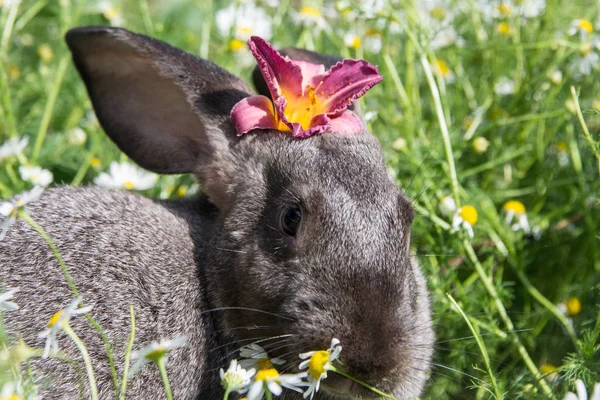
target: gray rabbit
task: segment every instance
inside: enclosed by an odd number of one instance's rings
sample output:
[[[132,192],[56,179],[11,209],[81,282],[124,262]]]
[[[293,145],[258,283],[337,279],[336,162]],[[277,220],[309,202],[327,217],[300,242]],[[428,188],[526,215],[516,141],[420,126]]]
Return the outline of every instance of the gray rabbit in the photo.
[[[298,353],[327,348],[334,337],[342,342],[341,361],[349,373],[400,399],[412,399],[421,393],[429,373],[434,338],[424,277],[409,254],[411,225],[414,213],[410,202],[388,178],[378,140],[368,133],[346,136],[330,133],[299,140],[277,131],[262,131],[238,137],[228,116],[235,103],[254,93],[244,82],[210,62],[200,59],[162,42],[118,28],[87,27],[70,30],[66,38],[101,125],[114,142],[140,166],[158,173],[194,173],[204,192],[195,198],[175,201],[155,201],[133,193],[89,187],[49,189],[28,207],[29,213],[54,239],[84,300],[104,330],[114,350],[117,371],[121,372],[130,329],[129,306],[134,305],[136,321],[135,347],[180,335],[188,336],[187,347],[170,352],[167,367],[175,399],[221,399],[218,369],[227,366],[240,347],[255,341],[286,359],[285,372],[298,372]],[[29,345],[44,346],[37,334],[45,329],[49,318],[73,298],[58,264],[45,241],[27,224],[19,219],[0,243],[0,285],[21,288],[14,298],[22,309],[6,316],[9,331],[23,337]],[[89,396],[82,364],[46,359],[32,363],[45,399],[71,399]],[[115,398],[115,391],[103,342],[84,317],[73,318],[71,325],[86,344],[92,358],[101,399]],[[349,380],[331,372],[315,399],[363,399],[379,397]],[[155,368],[146,368],[128,384],[127,399],[164,399],[164,388]],[[329,65],[336,60],[304,51],[288,50],[291,56]],[[60,349],[79,362],[79,351],[64,337]],[[301,399],[301,395],[285,390],[282,399]]]

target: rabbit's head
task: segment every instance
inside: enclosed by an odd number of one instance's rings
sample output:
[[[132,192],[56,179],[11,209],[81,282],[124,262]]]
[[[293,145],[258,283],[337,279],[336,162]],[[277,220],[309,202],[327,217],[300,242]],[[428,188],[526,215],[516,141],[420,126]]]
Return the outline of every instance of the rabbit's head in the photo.
[[[212,308],[225,310],[215,315],[220,342],[243,344],[258,342],[274,356],[279,355],[291,362],[288,367],[295,373],[298,353],[327,348],[332,338],[339,338],[343,347],[340,360],[348,373],[404,400],[420,394],[429,370],[433,338],[426,286],[420,271],[409,255],[410,229],[414,214],[410,202],[388,177],[377,138],[366,132],[346,136],[330,133],[299,140],[277,131],[261,131],[238,137],[228,116],[234,104],[253,93],[245,83],[213,64],[152,39],[120,29],[92,27],[69,31],[67,40],[77,66],[85,82],[100,123],[116,144],[141,166],[159,173],[194,173],[217,210],[210,241],[204,244],[202,260],[207,282],[207,295]],[[329,394],[345,397],[371,398],[370,392],[349,380],[332,374],[322,383]],[[290,50],[290,55],[329,65],[332,60],[313,53]]]

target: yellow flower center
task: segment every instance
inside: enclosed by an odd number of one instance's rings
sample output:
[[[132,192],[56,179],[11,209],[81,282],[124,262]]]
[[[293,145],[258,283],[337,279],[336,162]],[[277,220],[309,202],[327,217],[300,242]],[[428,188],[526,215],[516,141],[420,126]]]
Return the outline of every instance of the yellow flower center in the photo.
[[[276,378],[280,375],[279,374],[276,369],[272,368],[268,368],[270,369],[259,370],[256,375],[255,380],[257,381],[261,381],[266,382],[267,380],[271,380]]]
[[[593,30],[593,26],[591,22],[589,20],[585,19],[580,19],[578,24],[577,26],[579,30],[584,31],[588,33],[591,33]]]
[[[430,16],[435,19],[441,21],[442,21],[445,19],[446,15],[446,13],[443,8],[439,7],[435,7],[429,11]]]
[[[185,186],[180,186],[177,190],[177,196],[179,197],[183,197],[187,194],[188,190],[189,189]]]
[[[475,225],[478,219],[478,213],[476,209],[472,206],[470,205],[466,205],[461,208],[459,212],[459,216],[466,222],[472,226]]]
[[[516,214],[521,214],[525,213],[526,209],[523,203],[517,200],[510,200],[504,204],[503,209],[506,211],[511,211],[515,213]]]
[[[580,300],[576,297],[572,297],[567,300],[566,305],[567,312],[569,316],[574,316],[578,315],[581,311],[582,306]]]
[[[441,76],[445,78],[451,75],[451,71],[450,69],[444,60],[436,58],[434,66],[435,66],[441,75]]]
[[[49,321],[48,326],[50,328],[52,328],[59,320],[64,311],[65,310],[60,310],[53,315]]]
[[[114,7],[110,7],[103,12],[104,17],[110,21],[111,21],[114,19],[118,16],[118,12],[116,8]]]
[[[502,14],[502,16],[509,16],[511,13],[511,9],[510,5],[506,4],[501,4],[496,7],[500,14]]]
[[[20,74],[20,70],[18,66],[14,64],[10,64],[8,72],[9,78],[12,82],[13,81],[19,78]]]
[[[135,186],[135,184],[131,181],[127,181],[123,182],[123,187],[125,187],[125,188],[130,190],[134,188]]]
[[[361,40],[358,36],[354,36],[351,41],[349,47],[356,49],[360,48],[362,44]]]
[[[320,378],[326,371],[326,367],[329,362],[329,353],[326,351],[319,351],[312,355],[309,361],[309,371],[312,377],[316,380]]]
[[[596,110],[600,111],[600,100],[594,100],[592,103],[592,108]]]
[[[372,28],[368,28],[365,32],[365,36],[377,36],[381,37],[382,35],[382,34],[381,30],[376,29]]]
[[[556,370],[556,366],[555,366],[551,364],[543,364],[540,368],[540,374],[541,372],[544,376],[545,375],[549,374]]]
[[[512,32],[511,33],[511,28],[509,24],[506,22],[502,22],[497,25],[496,30],[500,35],[506,36],[510,36]]]
[[[8,396],[4,396],[0,397],[0,400],[23,400],[23,397],[20,396],[16,394],[12,394]],[[0,0],[0,4],[2,4],[2,1]]]
[[[53,59],[54,55],[54,54],[51,48],[48,44],[43,44],[38,47],[38,54],[41,59],[44,63],[48,63]]]
[[[245,48],[246,44],[242,40],[236,39],[232,39],[229,43],[228,48],[229,46],[229,50],[234,52],[239,51]]]
[[[563,141],[559,141],[556,145],[557,150],[561,152],[566,152],[568,149],[568,145]]]
[[[258,369],[259,370],[266,370],[273,369],[273,365],[270,359],[268,358],[262,358],[257,361]]]
[[[317,9],[313,7],[307,6],[305,6],[301,8],[299,12],[304,15],[308,16],[317,17],[321,17],[321,12]]]
[[[94,168],[98,168],[101,164],[101,162],[99,158],[95,157],[91,159],[90,165]]]
[[[307,88],[307,95],[296,100],[292,98],[288,99],[288,103],[284,111],[284,114],[287,120],[294,123],[299,123],[303,129],[309,129],[311,121],[314,116],[326,112],[319,107],[318,108],[317,97],[315,92],[315,88],[309,85]],[[280,121],[278,129],[284,131],[291,131],[288,127]]]
[[[159,347],[154,350],[153,350],[146,355],[146,358],[156,363],[157,363],[159,359],[163,357],[167,352],[162,346],[159,346]]]

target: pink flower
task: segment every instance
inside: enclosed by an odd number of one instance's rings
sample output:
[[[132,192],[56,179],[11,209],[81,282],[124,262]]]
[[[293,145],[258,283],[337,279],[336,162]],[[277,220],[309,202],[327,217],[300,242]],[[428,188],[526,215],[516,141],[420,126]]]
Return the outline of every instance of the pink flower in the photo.
[[[364,60],[343,59],[326,72],[323,65],[294,60],[284,57],[262,38],[254,36],[247,42],[257,61],[262,74],[269,88],[273,102],[268,98],[260,95],[247,97],[236,104],[231,111],[231,119],[239,135],[244,134],[253,129],[275,129],[285,132],[291,132],[294,138],[305,138],[328,131],[343,134],[354,134],[363,132],[362,123],[358,116],[346,108],[373,86],[382,80],[377,68]]]

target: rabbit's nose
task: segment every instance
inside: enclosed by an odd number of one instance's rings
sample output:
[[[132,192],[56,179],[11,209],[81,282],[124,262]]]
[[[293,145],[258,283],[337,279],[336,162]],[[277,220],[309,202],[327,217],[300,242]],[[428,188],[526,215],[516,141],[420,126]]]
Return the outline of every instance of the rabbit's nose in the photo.
[[[385,378],[398,366],[397,355],[398,351],[393,344],[385,340],[381,340],[381,335],[373,332],[373,334],[366,337],[354,337],[352,341],[347,341],[340,358],[341,362],[351,375],[359,379],[375,384]]]

